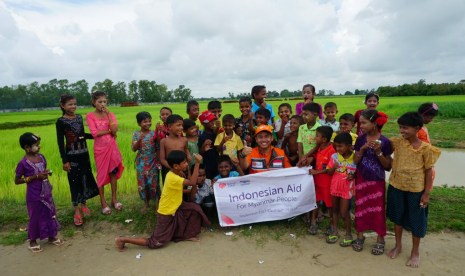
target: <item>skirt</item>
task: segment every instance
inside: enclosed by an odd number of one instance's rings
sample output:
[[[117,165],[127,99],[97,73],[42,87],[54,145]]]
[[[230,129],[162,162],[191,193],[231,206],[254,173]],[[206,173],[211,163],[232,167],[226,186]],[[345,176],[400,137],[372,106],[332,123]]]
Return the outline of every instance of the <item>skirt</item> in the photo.
[[[385,202],[385,181],[366,181],[360,173],[358,173],[356,182],[355,211],[355,227],[358,232],[369,230],[374,230],[379,236],[386,236],[386,225]]]
[[[71,170],[68,174],[68,178],[73,206],[77,206],[80,202],[85,204],[87,200],[93,198],[99,194],[97,184],[93,175],[91,167],[89,153],[76,156],[68,155],[69,163],[70,161]]]
[[[28,228],[28,240],[34,240],[38,239],[42,240],[48,238],[56,236],[60,226],[56,217],[56,211],[54,203],[52,198],[48,198],[40,201],[27,201],[27,206],[29,218],[30,218]]]
[[[355,192],[355,181],[354,179],[350,180],[347,180],[347,174],[344,174],[336,172],[333,175],[331,183],[330,192],[331,196],[339,197],[342,198],[346,199],[350,199],[354,196]]]

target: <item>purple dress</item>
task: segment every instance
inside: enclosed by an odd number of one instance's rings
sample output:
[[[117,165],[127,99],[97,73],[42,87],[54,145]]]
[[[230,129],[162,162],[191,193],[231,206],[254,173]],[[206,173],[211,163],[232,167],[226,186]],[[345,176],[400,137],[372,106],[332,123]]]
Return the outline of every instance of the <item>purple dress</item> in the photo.
[[[52,187],[48,179],[45,180],[35,179],[25,185],[27,185],[26,199],[28,212],[30,219],[28,229],[28,239],[32,240],[41,239],[45,239],[51,237],[55,237],[60,226],[56,217],[56,211],[54,202],[52,196]],[[42,160],[38,162],[32,162],[23,157],[16,167],[16,177],[28,177],[45,172],[47,164],[45,158],[42,154],[38,154]]]
[[[304,102],[300,102],[296,104],[296,107],[295,114],[300,116],[300,115],[302,111],[303,107],[305,104]],[[325,119],[323,113],[323,109],[321,105],[322,104],[317,103],[315,103],[319,105],[320,109],[319,119],[323,120]]]

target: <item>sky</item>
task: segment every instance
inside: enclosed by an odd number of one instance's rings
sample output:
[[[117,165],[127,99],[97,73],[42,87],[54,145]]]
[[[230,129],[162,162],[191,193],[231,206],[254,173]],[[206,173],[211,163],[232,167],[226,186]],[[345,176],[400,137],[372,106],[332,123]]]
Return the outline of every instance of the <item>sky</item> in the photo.
[[[357,89],[369,89],[389,85],[395,86],[424,79],[429,83],[458,82],[465,77],[465,1],[461,0],[327,0],[231,0],[173,0],[148,1],[136,0],[0,0],[0,86],[30,83],[34,81],[45,83],[52,79],[68,79],[71,83],[85,78],[91,85],[108,78],[116,82],[146,79],[166,84],[170,90],[182,84],[191,89],[195,97],[227,96],[228,92],[238,93],[249,92],[254,85],[263,84],[270,90],[296,90],[308,83],[315,85],[317,90],[330,88],[338,94]]]

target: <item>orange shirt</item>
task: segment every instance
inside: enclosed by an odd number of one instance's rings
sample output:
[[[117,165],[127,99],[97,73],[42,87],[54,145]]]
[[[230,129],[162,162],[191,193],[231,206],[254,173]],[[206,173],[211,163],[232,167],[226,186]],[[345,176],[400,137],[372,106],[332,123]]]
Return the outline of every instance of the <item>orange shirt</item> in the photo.
[[[427,129],[424,125],[417,133],[418,138],[422,141],[426,143],[431,143],[429,138],[429,134]]]
[[[246,158],[249,165],[249,174],[258,173],[273,170],[287,168],[292,167],[287,157],[284,152],[284,150],[270,146],[271,149],[268,154],[264,155],[261,152],[258,147],[253,148],[251,153]]]
[[[335,153],[336,153],[332,144],[329,144],[325,149],[321,150],[321,147],[319,148],[317,153],[315,155],[316,163],[315,170],[322,170],[329,169],[329,167],[328,166],[331,160],[331,156]],[[320,187],[328,187],[332,184],[331,183],[332,176],[326,173],[322,174],[314,175],[314,179],[315,185],[319,186]]]

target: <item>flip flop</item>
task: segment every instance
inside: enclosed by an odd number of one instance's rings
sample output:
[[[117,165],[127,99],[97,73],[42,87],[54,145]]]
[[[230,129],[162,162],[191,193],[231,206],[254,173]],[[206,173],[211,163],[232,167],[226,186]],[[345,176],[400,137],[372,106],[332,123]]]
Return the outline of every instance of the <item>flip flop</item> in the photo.
[[[83,208],[81,210],[84,215],[84,216],[88,216],[92,213],[90,209],[87,207]]]
[[[108,207],[102,208],[102,214],[107,215],[111,214],[111,210],[110,207],[106,206]]]
[[[52,244],[59,246],[64,244],[64,241],[60,239],[56,239],[55,241],[51,242],[50,241],[47,243]]]
[[[345,238],[338,244],[342,247],[347,247],[351,246],[354,241],[355,240],[346,240]]]
[[[74,215],[74,224],[77,226],[79,226],[83,224],[82,216],[81,214],[79,215]]]
[[[40,245],[35,245],[37,246],[28,246],[28,250],[29,249],[34,253],[38,253],[43,251],[43,247],[42,249]]]
[[[311,225],[308,231],[309,233],[309,234],[313,235],[317,235],[318,231],[318,226],[316,223],[315,225]]]
[[[123,209],[123,205],[119,202],[115,203],[113,206],[116,210],[121,211]]]
[[[339,236],[335,236],[329,235],[326,240],[327,243],[329,244],[333,244],[337,242],[339,238]]]

